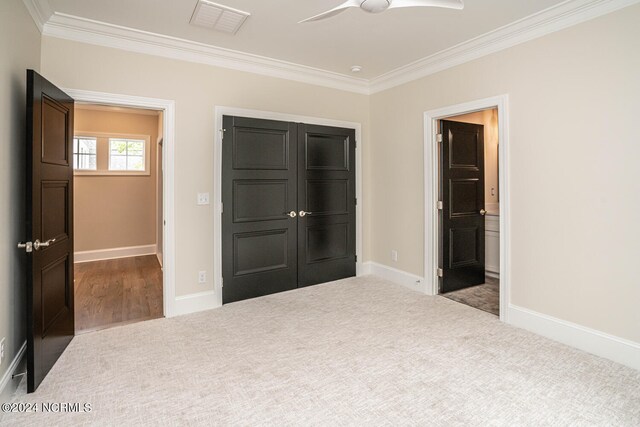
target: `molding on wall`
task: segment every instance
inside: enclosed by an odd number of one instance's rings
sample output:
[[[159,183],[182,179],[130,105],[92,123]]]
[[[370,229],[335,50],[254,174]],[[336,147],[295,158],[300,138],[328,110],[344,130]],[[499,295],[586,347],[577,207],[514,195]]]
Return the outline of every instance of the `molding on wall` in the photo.
[[[510,296],[511,270],[510,253],[510,198],[509,181],[510,173],[508,160],[510,143],[509,134],[509,99],[508,94],[498,96],[473,101],[428,111],[424,113],[424,254],[425,277],[428,282],[426,286],[430,295],[438,295],[439,281],[437,275],[439,247],[438,236],[440,232],[437,204],[438,199],[439,165],[438,145],[436,138],[439,120],[449,117],[492,108],[498,108],[499,158],[499,191],[501,196],[499,204],[500,208],[499,224],[500,246],[500,320],[508,323],[508,304]]]
[[[612,360],[640,371],[640,343],[635,342],[611,335],[605,333],[521,307],[511,304],[508,308],[509,312],[509,323],[513,325],[587,352]]]
[[[47,36],[125,50],[140,53],[199,63],[311,84],[364,94],[369,92],[367,80],[311,67],[210,45],[169,36],[134,29],[55,12],[44,26],[43,34]]]
[[[45,25],[51,16],[52,14],[52,9],[48,1],[49,0],[23,0],[23,2],[40,32],[43,33]]]
[[[413,274],[381,264],[371,261],[363,263],[362,274],[369,274],[381,277],[385,279],[413,290],[423,293],[427,293],[424,278]]]
[[[211,290],[198,293],[175,297],[174,311],[174,315],[178,316],[218,308],[222,306],[217,297],[215,290]]]
[[[5,402],[4,398],[5,398],[6,387],[7,387],[11,380],[13,375],[20,364],[26,352],[26,347],[27,345],[26,340],[20,348],[0,381],[0,395],[3,399],[0,402]]]
[[[79,263],[122,258],[148,255],[155,255],[157,250],[157,246],[154,244],[151,245],[135,246],[86,251],[74,252],[74,263]]]
[[[569,0],[454,46],[396,69],[370,80],[370,93],[376,93],[471,61],[566,28],[615,11],[628,6],[638,3],[640,0]]]
[[[640,2],[640,0],[568,0],[484,34],[401,67],[369,80],[280,60],[182,39],[60,13],[52,13],[47,0],[23,0],[26,6],[43,35],[90,44],[215,66],[363,94],[373,94],[424,77],[578,24]]]

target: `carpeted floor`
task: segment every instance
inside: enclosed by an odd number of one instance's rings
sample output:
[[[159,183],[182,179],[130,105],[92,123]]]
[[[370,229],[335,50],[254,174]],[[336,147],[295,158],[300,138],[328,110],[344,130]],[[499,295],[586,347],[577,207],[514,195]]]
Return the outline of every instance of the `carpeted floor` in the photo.
[[[428,297],[371,276],[326,284],[227,305],[220,309],[169,319],[159,319],[77,336],[35,394],[15,396],[14,402],[44,402],[91,403],[91,413],[53,414],[5,414],[2,422],[8,425],[279,425],[413,425],[458,426],[467,425],[640,426],[640,372],[503,324],[494,316],[440,297]]]
[[[484,284],[442,294],[442,296],[452,300],[493,314],[499,316],[499,280],[494,278],[487,277]]]

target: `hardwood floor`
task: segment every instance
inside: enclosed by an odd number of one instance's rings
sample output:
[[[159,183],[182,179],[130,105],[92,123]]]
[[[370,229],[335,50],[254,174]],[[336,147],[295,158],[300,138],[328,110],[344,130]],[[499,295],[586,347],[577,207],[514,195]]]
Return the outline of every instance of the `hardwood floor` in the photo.
[[[486,277],[485,280],[486,280],[485,284],[480,285],[447,293],[441,295],[450,299],[493,314],[499,316],[499,280],[494,278]]]
[[[162,270],[155,255],[144,256],[75,264],[75,310],[76,334],[93,331],[119,325],[163,317],[163,291]]]

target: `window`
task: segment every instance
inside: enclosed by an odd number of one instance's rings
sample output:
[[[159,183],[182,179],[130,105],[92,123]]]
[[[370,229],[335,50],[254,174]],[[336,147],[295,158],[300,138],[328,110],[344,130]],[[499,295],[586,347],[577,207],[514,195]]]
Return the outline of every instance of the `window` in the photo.
[[[75,170],[86,170],[93,171],[97,170],[97,139],[88,137],[75,137],[73,141],[73,166]]]
[[[145,172],[145,140],[139,140],[131,139],[109,138],[109,171],[120,171]]]
[[[73,156],[74,174],[80,176],[149,176],[151,172],[151,165],[150,161],[153,153],[149,135],[108,133],[84,131],[76,131],[73,141]]]

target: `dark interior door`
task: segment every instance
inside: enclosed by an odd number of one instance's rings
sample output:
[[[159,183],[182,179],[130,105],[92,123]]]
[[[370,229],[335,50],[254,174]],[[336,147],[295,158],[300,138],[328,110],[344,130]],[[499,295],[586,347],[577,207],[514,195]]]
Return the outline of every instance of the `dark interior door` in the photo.
[[[355,162],[355,130],[304,124],[299,124],[298,129],[298,204],[299,208],[298,229],[298,285],[303,286],[316,284],[353,276],[356,274],[355,244],[356,233]]]
[[[442,266],[443,274],[440,291],[444,293],[484,283],[485,279],[484,165],[484,133],[482,125],[464,123],[442,120],[441,125],[441,132],[443,139],[441,150],[441,190],[443,205],[441,220],[442,232]]]
[[[296,125],[292,123],[224,116],[223,120],[224,132],[222,153],[223,161],[222,199],[223,203],[222,228],[223,302],[227,303],[297,288],[297,196],[296,192],[297,174],[297,144]]]
[[[73,271],[73,176],[72,150],[74,101],[62,91],[32,70],[27,70],[27,166],[26,170],[27,190],[27,243],[22,245],[28,253],[27,304],[27,364],[28,392],[35,391],[74,336]]]

